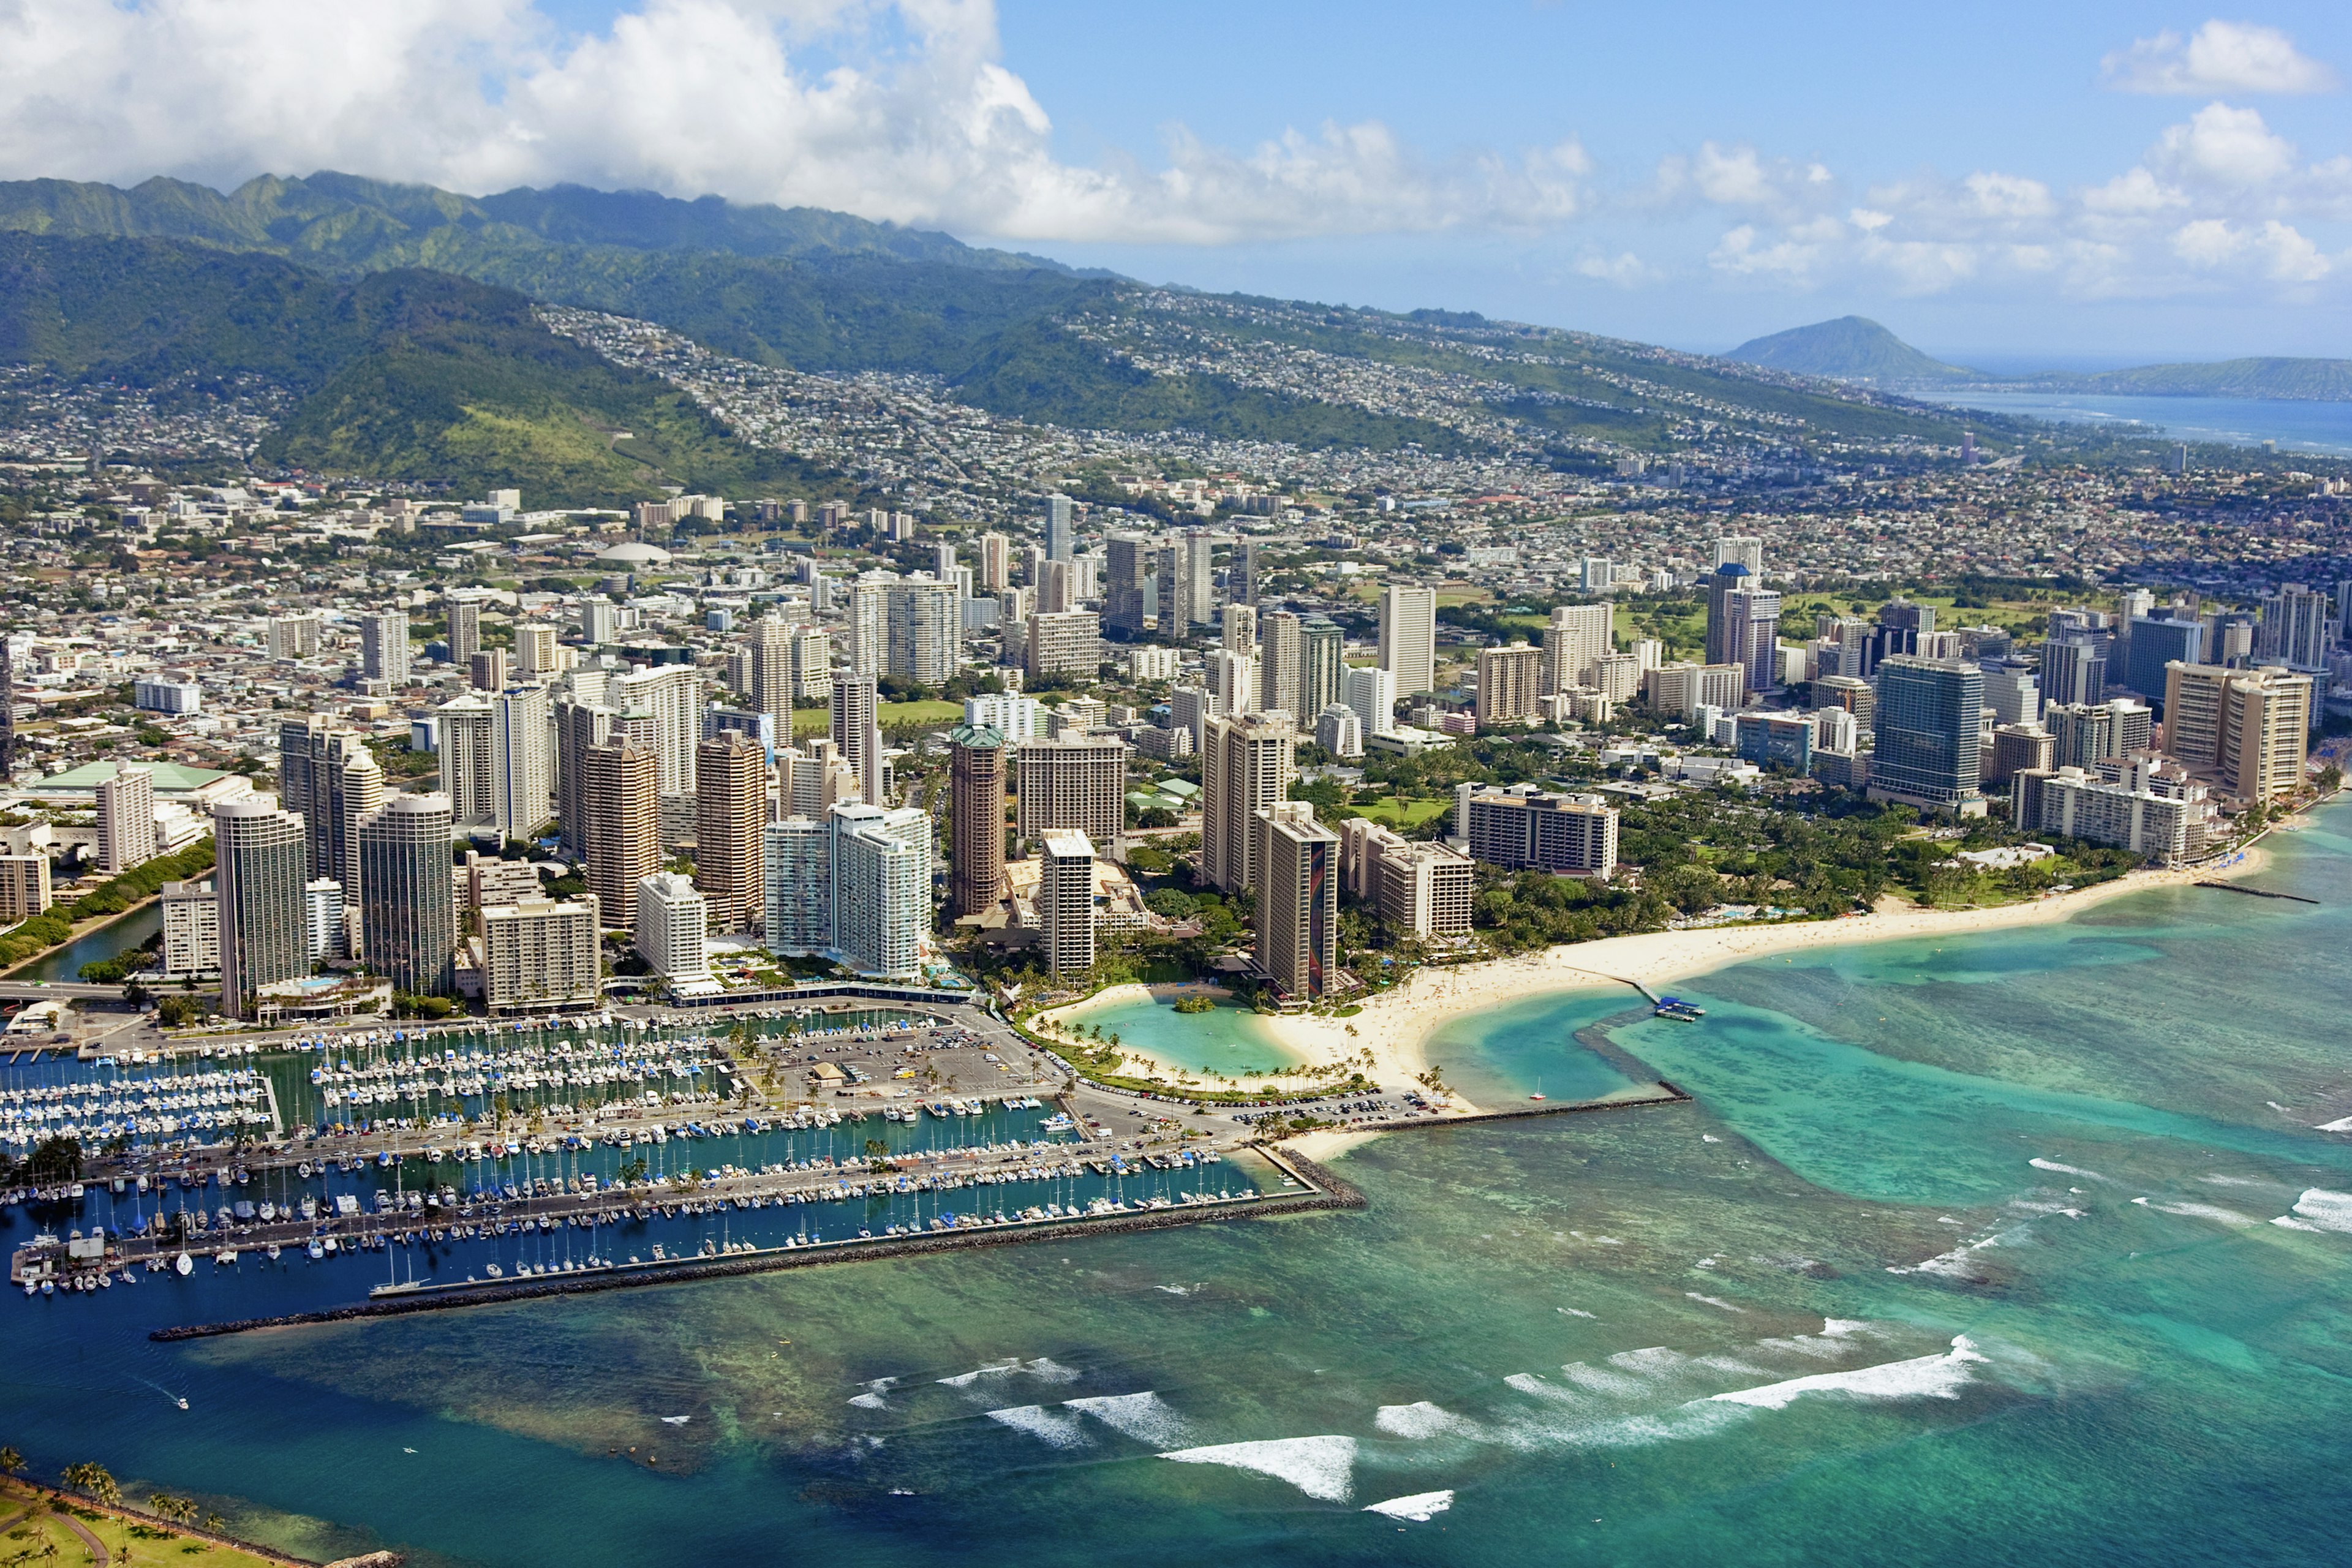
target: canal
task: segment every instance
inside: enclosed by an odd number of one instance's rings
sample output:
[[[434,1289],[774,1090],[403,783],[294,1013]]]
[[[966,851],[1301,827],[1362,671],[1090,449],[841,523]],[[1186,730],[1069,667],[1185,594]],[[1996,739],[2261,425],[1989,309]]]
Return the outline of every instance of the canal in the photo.
[[[142,945],[161,930],[161,900],[150,900],[147,904],[102,927],[94,930],[11,973],[8,978],[18,981],[76,982],[83,964],[108,958]]]

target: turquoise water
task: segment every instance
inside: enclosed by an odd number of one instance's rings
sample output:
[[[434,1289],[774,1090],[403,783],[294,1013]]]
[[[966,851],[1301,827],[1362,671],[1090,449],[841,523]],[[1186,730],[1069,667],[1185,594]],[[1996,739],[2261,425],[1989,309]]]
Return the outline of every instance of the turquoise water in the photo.
[[[1302,1058],[1276,1041],[1262,1018],[1249,1008],[1222,1003],[1207,1014],[1178,1014],[1172,997],[1081,1005],[1067,1016],[1073,1023],[1100,1028],[1104,1037],[1117,1033],[1124,1046],[1148,1053],[1162,1065],[1175,1069],[1237,1078],[1247,1068],[1269,1068],[1293,1065]]]
[[[1570,1071],[1563,1037],[1607,1029],[1609,1071],[1664,1073],[1697,1097],[1688,1107],[1450,1129],[1381,1140],[1343,1161],[1368,1210],[918,1259],[160,1348],[143,1330],[200,1306],[156,1282],[81,1301],[0,1300],[6,1437],[46,1470],[96,1458],[127,1484],[196,1491],[250,1530],[318,1555],[397,1541],[420,1563],[642,1564],[711,1561],[1067,1564],[1205,1556],[1234,1563],[1628,1564],[2302,1564],[2340,1562],[2352,1467],[2352,1140],[2314,1129],[2351,1112],[2352,812],[2336,807],[2316,830],[2282,837],[2263,885],[2321,899],[2318,908],[2183,888],[2116,901],[2054,929],[1854,948],[1738,966],[1683,988],[1709,1009],[1700,1026],[1659,1025],[1591,993],[1495,1017],[1448,1037],[1448,1075]]]
[[[2340,457],[2352,456],[2352,404],[2312,401],[1972,391],[1951,395],[1954,405],[2059,422],[2117,426],[2144,426],[2138,434],[2168,436],[2187,441],[2250,446],[2275,440],[2280,449]]]
[[[1446,1084],[1477,1105],[1490,1109],[1512,1108],[1538,1092],[1549,1102],[1602,1099],[1654,1079],[1656,1075],[1622,1070],[1626,1059],[1613,1052],[1608,1057],[1577,1037],[1580,1031],[1607,1047],[1600,1025],[1648,1014],[1648,1004],[1627,987],[1511,1003],[1449,1022],[1432,1037],[1425,1053]]]
[[[78,982],[81,966],[136,948],[161,930],[161,902],[153,902],[107,925],[95,930],[12,974],[12,978],[22,981]]]

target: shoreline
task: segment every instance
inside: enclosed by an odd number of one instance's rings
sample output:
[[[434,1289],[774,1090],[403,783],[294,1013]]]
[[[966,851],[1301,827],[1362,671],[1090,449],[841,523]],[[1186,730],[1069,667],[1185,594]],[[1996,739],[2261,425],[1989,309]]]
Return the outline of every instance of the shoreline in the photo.
[[[1628,934],[1465,965],[1423,968],[1394,990],[1375,995],[1349,1021],[1296,1014],[1265,1020],[1290,1052],[1319,1063],[1370,1050],[1376,1065],[1370,1075],[1385,1084],[1402,1084],[1428,1070],[1427,1043],[1440,1028],[1466,1012],[1571,992],[1620,988],[1645,985],[1653,990],[1757,959],[1817,948],[1986,931],[2054,923],[2122,897],[2159,888],[2242,878],[2263,870],[2269,857],[2256,845],[2227,867],[2136,871],[2092,888],[1993,908],[1947,910],[1905,907],[1828,920]],[[1471,1112],[1492,1110],[1451,1091],[1446,1098],[1455,1109]]]

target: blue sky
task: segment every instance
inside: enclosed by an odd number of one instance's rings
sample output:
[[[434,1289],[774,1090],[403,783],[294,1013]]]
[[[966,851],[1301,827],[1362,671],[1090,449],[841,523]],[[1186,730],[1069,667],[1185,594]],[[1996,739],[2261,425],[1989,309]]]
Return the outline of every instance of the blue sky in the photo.
[[[1357,3],[1078,5],[1066,0],[406,0],[399,5],[316,6],[289,0],[20,0],[0,17],[0,172],[129,180],[162,172],[218,183],[330,166],[478,191],[560,179],[843,208],[1163,281],[1391,307],[1438,305],[1713,350],[1785,326],[1857,310],[1948,357],[2112,363],[2260,352],[2352,354],[2352,6],[2286,4],[2231,14],[2125,5],[1751,5],[1459,0],[1443,7]]]

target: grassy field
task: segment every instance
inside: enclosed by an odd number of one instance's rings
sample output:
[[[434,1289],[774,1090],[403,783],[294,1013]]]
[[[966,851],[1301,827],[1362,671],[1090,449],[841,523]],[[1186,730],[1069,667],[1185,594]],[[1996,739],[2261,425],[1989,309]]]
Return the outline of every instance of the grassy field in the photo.
[[[1444,799],[1409,799],[1392,795],[1383,797],[1375,804],[1353,807],[1361,815],[1400,831],[1407,831],[1444,815],[1451,807],[1453,802]]]
[[[201,1563],[210,1568],[276,1568],[284,1559],[259,1555],[177,1531],[162,1521],[118,1514],[76,1500],[70,1517],[101,1543],[110,1563]],[[0,1521],[12,1521],[0,1540],[0,1561],[44,1561],[68,1564],[91,1563],[89,1546],[65,1518],[54,1511],[52,1497],[14,1481],[0,1484]]]
[[[937,726],[960,722],[964,710],[961,703],[942,700],[881,703],[878,712],[878,722],[885,731],[899,726],[919,725]],[[799,710],[794,712],[793,729],[795,737],[828,732],[831,717],[826,710]]]

